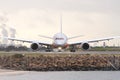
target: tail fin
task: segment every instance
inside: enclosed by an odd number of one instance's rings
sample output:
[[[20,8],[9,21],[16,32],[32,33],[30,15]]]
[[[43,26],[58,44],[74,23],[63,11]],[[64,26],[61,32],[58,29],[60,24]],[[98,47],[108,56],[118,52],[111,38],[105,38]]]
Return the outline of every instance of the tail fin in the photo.
[[[62,15],[60,15],[60,33],[62,33]]]

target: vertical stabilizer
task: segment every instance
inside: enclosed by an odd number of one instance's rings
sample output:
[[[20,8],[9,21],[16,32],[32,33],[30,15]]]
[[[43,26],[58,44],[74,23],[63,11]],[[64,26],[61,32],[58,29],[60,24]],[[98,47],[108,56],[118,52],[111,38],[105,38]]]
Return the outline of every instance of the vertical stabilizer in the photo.
[[[62,33],[62,15],[60,15],[60,33]]]

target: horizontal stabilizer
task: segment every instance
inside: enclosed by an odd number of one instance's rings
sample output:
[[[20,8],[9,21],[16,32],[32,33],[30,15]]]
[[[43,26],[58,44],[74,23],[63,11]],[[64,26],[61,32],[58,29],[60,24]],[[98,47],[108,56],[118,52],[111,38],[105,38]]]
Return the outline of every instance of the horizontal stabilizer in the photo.
[[[83,37],[85,35],[78,35],[80,36],[69,37],[68,39],[78,38],[79,37]]]
[[[42,35],[37,35],[40,37],[51,39],[52,39],[54,38]]]

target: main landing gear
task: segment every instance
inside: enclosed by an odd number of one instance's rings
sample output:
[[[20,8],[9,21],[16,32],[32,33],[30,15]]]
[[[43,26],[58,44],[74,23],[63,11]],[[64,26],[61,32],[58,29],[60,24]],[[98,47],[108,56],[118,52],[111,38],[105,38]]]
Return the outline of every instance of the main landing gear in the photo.
[[[53,51],[51,47],[52,46],[47,46],[46,51],[46,52],[50,52]]]
[[[76,52],[75,46],[73,45],[74,46],[70,46],[70,52]]]

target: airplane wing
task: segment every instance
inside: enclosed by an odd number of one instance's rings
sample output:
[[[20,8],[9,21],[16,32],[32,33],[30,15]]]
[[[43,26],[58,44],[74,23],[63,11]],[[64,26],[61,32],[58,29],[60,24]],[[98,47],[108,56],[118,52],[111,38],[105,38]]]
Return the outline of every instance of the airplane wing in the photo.
[[[120,38],[120,36],[115,36],[117,37],[110,37],[97,39],[88,40],[77,42],[73,43],[69,43],[69,45],[77,45],[81,44],[85,42],[90,43],[102,41],[115,39]]]
[[[43,42],[32,40],[19,39],[15,38],[7,37],[3,37],[1,38],[7,39],[13,41],[17,41],[30,43],[38,43],[42,45],[51,45],[51,43]]]

